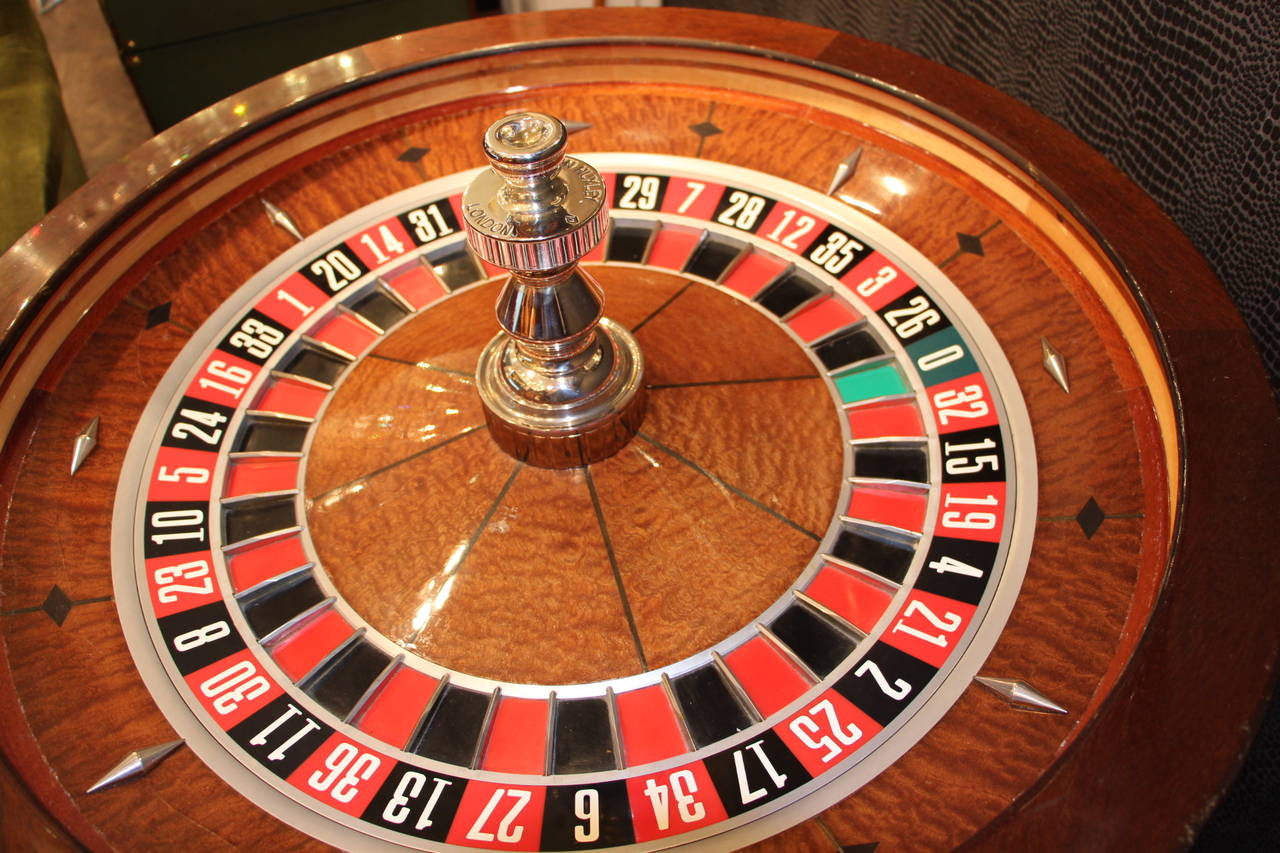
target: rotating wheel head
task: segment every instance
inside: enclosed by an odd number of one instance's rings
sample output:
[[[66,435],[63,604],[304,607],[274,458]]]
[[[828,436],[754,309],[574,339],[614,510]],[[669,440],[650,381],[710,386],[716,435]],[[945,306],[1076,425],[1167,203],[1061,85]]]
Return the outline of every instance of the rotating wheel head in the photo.
[[[516,113],[494,123],[485,134],[484,149],[492,167],[472,181],[464,196],[463,207],[469,242],[480,257],[512,273],[497,301],[497,317],[502,330],[484,350],[477,365],[477,384],[493,439],[510,455],[539,467],[566,468],[586,465],[613,455],[631,439],[642,421],[645,407],[642,355],[631,333],[603,317],[603,293],[597,281],[577,264],[603,237],[608,223],[603,180],[593,166],[564,155],[567,132],[559,119],[538,113]]]

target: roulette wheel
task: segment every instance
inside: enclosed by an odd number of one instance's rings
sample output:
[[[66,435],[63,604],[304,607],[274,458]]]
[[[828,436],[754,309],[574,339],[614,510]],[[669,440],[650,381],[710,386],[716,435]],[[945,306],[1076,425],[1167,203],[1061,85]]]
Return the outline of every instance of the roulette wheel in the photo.
[[[1246,331],[1202,260],[1147,198],[1071,135],[980,84],[891,49],[810,27],[729,14],[600,11],[480,20],[408,35],[322,60],[221,102],[159,137],[79,193],[4,255],[4,538],[0,566],[7,835],[47,831],[89,848],[654,849],[684,845],[830,850],[1184,845],[1234,767],[1276,646],[1267,557],[1274,549],[1274,406]],[[539,404],[591,386],[577,363],[603,359],[631,380],[579,424],[527,424],[480,390],[520,374]],[[488,173],[481,141],[530,111],[557,116],[557,159],[491,160],[511,181]],[[513,201],[505,221],[475,195],[484,184]],[[570,280],[587,303],[540,298]]]

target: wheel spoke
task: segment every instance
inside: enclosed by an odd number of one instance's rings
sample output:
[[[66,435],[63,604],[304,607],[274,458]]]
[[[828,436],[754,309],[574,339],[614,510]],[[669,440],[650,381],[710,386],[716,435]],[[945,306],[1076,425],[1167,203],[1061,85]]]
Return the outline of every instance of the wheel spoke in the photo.
[[[693,281],[687,281],[686,283],[638,323],[630,330],[635,333],[652,320],[672,304],[693,285]]]
[[[460,571],[467,557],[479,539],[508,493],[520,472],[525,467],[523,462],[516,461],[511,473],[495,497],[482,518],[461,550],[452,561],[454,574]],[[421,628],[412,638],[407,645],[411,647],[415,647],[422,632]]]
[[[649,666],[634,617],[609,534],[607,524],[591,472],[589,466],[583,469],[592,504],[600,530],[622,607],[633,639],[638,657],[644,670],[648,670]]]
[[[346,482],[310,499],[310,503],[322,503],[331,496],[348,490],[357,483],[364,483],[405,464],[432,453],[476,432],[488,428],[483,423],[465,429],[450,437],[442,440],[428,447],[380,467]]]
[[[381,360],[405,365],[426,370],[436,371],[456,376],[474,379],[474,373],[433,365],[426,362],[415,361],[384,355],[377,353],[371,353],[368,357]]]
[[[788,376],[700,381],[694,382],[656,384],[647,387],[649,391],[681,388],[737,385],[761,383],[810,380],[820,378],[815,374],[808,375]]]
[[[705,477],[719,487],[726,490],[815,541],[821,541],[821,536],[773,509],[769,506],[703,468],[677,451],[663,444],[651,436],[641,431],[637,435],[658,449]]]

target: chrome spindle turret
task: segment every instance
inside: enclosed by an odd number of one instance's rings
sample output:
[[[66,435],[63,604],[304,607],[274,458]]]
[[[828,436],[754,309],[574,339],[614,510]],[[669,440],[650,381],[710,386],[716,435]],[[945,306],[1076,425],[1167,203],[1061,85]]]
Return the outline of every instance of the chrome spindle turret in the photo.
[[[537,113],[518,113],[499,120],[485,133],[484,148],[492,168],[477,176],[463,197],[464,220],[471,246],[480,257],[511,272],[497,300],[497,319],[503,330],[485,347],[477,365],[477,384],[493,439],[510,455],[543,468],[568,468],[589,464],[614,454],[632,438],[644,415],[643,358],[631,333],[603,317],[603,292],[596,280],[577,262],[603,238],[608,222],[604,184],[597,170],[564,154],[567,132],[558,119]]]

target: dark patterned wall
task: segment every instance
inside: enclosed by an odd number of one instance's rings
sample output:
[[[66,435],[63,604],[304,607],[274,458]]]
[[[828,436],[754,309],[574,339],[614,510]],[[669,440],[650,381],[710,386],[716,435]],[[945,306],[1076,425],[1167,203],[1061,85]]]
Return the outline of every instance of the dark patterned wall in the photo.
[[[987,82],[1062,123],[1104,154],[1149,193],[1180,226],[1217,272],[1251,327],[1276,389],[1280,389],[1280,0],[902,0],[802,0],[772,3],[761,0],[667,0],[667,5],[716,8],[778,16],[849,32],[921,55]],[[1194,853],[1280,850],[1280,702],[1275,700],[1238,780],[1200,834]]]
[[[1168,0],[830,0],[667,0],[667,5],[716,8],[778,16],[849,32],[921,55],[987,82],[1060,122],[1098,149],[1149,193],[1181,227],[1223,280],[1253,331],[1276,388],[1280,389],[1280,124],[1280,0],[1256,0],[1175,2]]]

